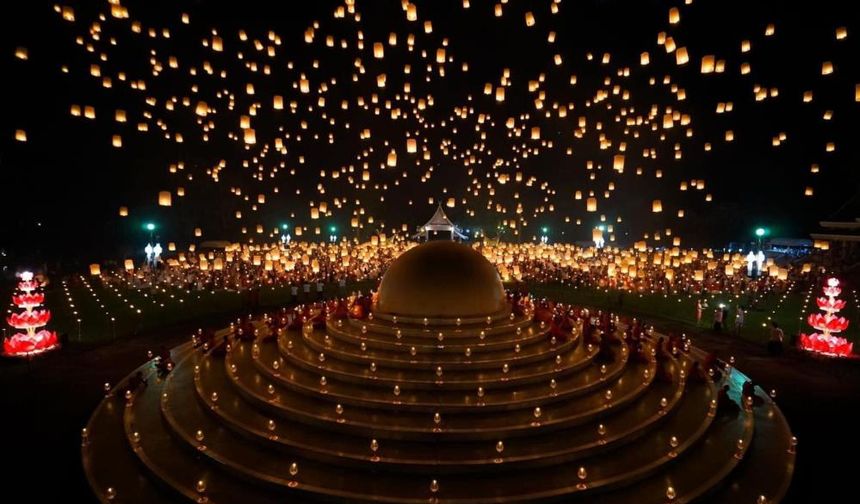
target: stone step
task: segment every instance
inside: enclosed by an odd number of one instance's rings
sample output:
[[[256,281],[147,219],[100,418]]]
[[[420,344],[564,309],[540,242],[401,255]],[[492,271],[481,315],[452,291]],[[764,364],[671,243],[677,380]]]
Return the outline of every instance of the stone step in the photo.
[[[434,370],[438,365],[448,369],[501,369],[504,364],[512,366],[553,359],[559,354],[575,346],[577,341],[573,339],[554,342],[548,339],[526,346],[527,351],[514,346],[503,349],[475,352],[467,358],[464,353],[452,353],[433,349],[420,353],[416,347],[405,347],[391,350],[371,349],[362,350],[359,346],[347,345],[339,340],[329,337],[325,331],[315,330],[304,330],[300,333],[287,332],[288,342],[295,338],[294,344],[300,339],[313,350],[341,360],[370,365],[373,361],[379,366],[401,369],[425,369]]]
[[[692,392],[683,399],[677,415],[671,415],[655,436],[645,436],[634,441],[632,445],[616,452],[602,453],[581,462],[590,470],[583,487],[574,476],[576,469],[570,465],[520,470],[513,474],[449,475],[440,476],[438,496],[442,501],[463,502],[514,502],[545,497],[594,492],[602,488],[629,484],[652,473],[698,445],[695,441],[706,431],[709,424],[708,408],[709,398],[713,396],[713,388],[700,385],[692,387],[705,395]],[[183,437],[190,448],[183,453],[195,453],[225,467],[230,474],[236,474],[288,490],[297,482],[299,486],[326,495],[334,474],[339,474],[337,494],[369,497],[363,483],[369,476],[384,484],[387,497],[395,502],[415,502],[414,497],[433,493],[426,489],[427,476],[379,472],[367,474],[359,470],[339,471],[332,469],[320,471],[324,467],[301,458],[290,458],[264,450],[257,446],[246,447],[247,441],[219,428],[217,423],[209,426],[214,435],[205,437],[206,449],[200,450],[191,435],[192,430],[185,430]],[[186,421],[202,425],[208,416],[197,407],[197,416],[191,417],[197,403],[186,399],[180,409]],[[312,471],[299,473],[295,479],[283,474],[285,460],[296,460],[299,468],[312,467]],[[674,450],[668,443],[668,432],[676,432],[680,441]],[[225,490],[231,486],[228,478],[218,477],[217,481]],[[174,479],[188,479],[172,472]],[[267,486],[254,485],[262,490]]]
[[[308,371],[279,356],[256,370],[269,375],[275,388],[289,388],[297,392],[313,396],[321,395],[331,401],[348,404],[387,409],[410,409],[434,413],[440,408],[453,409],[474,409],[478,400],[483,401],[482,409],[487,410],[511,409],[537,405],[548,400],[560,400],[584,394],[613,381],[623,372],[629,353],[623,345],[613,349],[615,358],[604,365],[593,364],[575,373],[556,378],[548,377],[545,382],[528,384],[516,390],[501,386],[485,387],[483,399],[477,396],[477,386],[470,390],[450,389],[444,386],[429,391],[425,387],[413,389],[401,384],[385,388],[364,386],[358,376],[344,378],[340,375],[327,376],[316,370]],[[262,360],[262,345],[272,345],[270,341],[251,348],[251,359]],[[240,375],[252,370],[237,366]],[[235,347],[242,350],[248,346],[241,343]],[[550,385],[553,378],[556,385],[553,390]]]
[[[125,407],[125,400],[123,396],[128,381],[127,379],[114,386],[109,395],[102,400],[87,423],[87,436],[83,439],[81,448],[84,473],[98,501],[104,504],[110,503],[125,504],[173,503],[182,502],[179,497],[159,486],[140,471],[140,463],[128,446],[123,423],[123,414]],[[159,380],[153,371],[152,361],[134,371],[130,376],[134,375],[137,370],[143,372],[151,384]]]
[[[545,392],[529,401],[517,401],[507,409],[503,415],[492,409],[495,404],[485,399],[483,407],[474,396],[469,404],[450,405],[443,408],[437,403],[430,408],[420,407],[414,408],[405,402],[388,404],[388,412],[372,403],[368,406],[358,404],[347,394],[334,396],[326,389],[324,394],[317,388],[298,393],[295,389],[274,384],[260,375],[252,364],[250,348],[241,344],[234,347],[225,361],[231,381],[242,396],[270,414],[315,425],[326,424],[335,429],[351,428],[359,431],[384,433],[390,437],[438,435],[440,427],[443,434],[451,438],[500,431],[507,437],[527,433],[531,428],[535,406],[542,407],[543,428],[556,429],[581,424],[628,405],[646,391],[654,379],[656,363],[634,363],[625,367],[618,380],[600,380],[594,373],[590,375],[600,389],[564,401],[560,400],[564,391],[557,386],[557,394],[548,385]],[[444,410],[441,426],[434,425],[433,413]],[[340,398],[350,400],[349,404],[341,403],[345,413],[338,415],[336,406]],[[284,375],[292,381],[294,374]],[[606,393],[610,388],[611,396],[607,398]],[[356,389],[350,389],[349,394],[356,393]],[[231,372],[235,363],[237,372]]]
[[[736,417],[726,416],[718,413],[708,431],[698,444],[683,457],[679,457],[676,463],[667,465],[663,471],[632,486],[620,488],[613,492],[597,496],[592,502],[603,504],[625,504],[633,502],[645,504],[670,504],[695,502],[734,471],[748,452],[755,427],[754,415],[750,412],[741,410]],[[743,440],[742,449],[738,449],[737,440]],[[674,497],[669,499],[669,491],[670,487]],[[728,500],[729,503],[740,502]]]
[[[681,380],[671,384],[659,383],[651,387],[641,401],[616,415],[612,415],[599,419],[604,425],[602,437],[596,421],[586,428],[581,426],[561,432],[540,432],[540,418],[534,420],[534,435],[512,440],[505,446],[505,464],[546,464],[580,457],[630,441],[657,425],[671,414],[683,394]],[[333,444],[339,456],[361,461],[373,455],[369,449],[371,437],[362,437],[341,432],[334,433],[294,422],[284,422],[266,415],[244,401],[236,401],[231,395],[219,394],[218,407],[210,409],[221,421],[244,436],[268,444],[303,453],[316,450],[326,451],[324,447]],[[424,441],[383,440],[385,450],[380,462],[415,467],[426,465],[439,471],[442,466],[464,470],[492,462],[497,458],[496,441],[484,440],[473,442],[462,441],[446,444],[445,450],[439,450],[438,439]],[[210,362],[203,362],[197,381],[206,382],[211,389],[228,390],[230,381],[223,366]],[[197,388],[199,383],[182,385],[181,390]],[[660,405],[661,396],[671,400],[664,409]]]
[[[751,449],[741,464],[727,479],[721,486],[707,496],[705,502],[716,504],[728,502],[773,504],[781,501],[787,493],[794,470],[796,456],[792,444],[792,434],[787,422],[780,410],[764,391],[757,387],[756,394],[762,404],[754,408],[755,426]],[[764,501],[759,500],[764,496]]]
[[[549,331],[549,327],[525,319],[515,324],[494,325],[485,327],[473,334],[460,329],[453,329],[447,332],[437,329],[417,329],[409,332],[398,326],[385,326],[364,321],[344,323],[343,319],[328,319],[326,325],[326,330],[332,337],[341,339],[358,346],[357,341],[364,341],[369,348],[390,349],[403,346],[416,346],[419,350],[443,347],[445,351],[460,353],[467,347],[471,347],[474,351],[490,349],[510,348],[517,344],[526,345],[531,342],[541,340]]]
[[[573,373],[589,365],[600,349],[593,345],[590,352],[582,343],[574,345],[572,350],[563,354],[561,363],[551,360],[508,369],[507,374],[501,369],[446,369],[441,367],[431,370],[423,369],[419,370],[393,369],[377,365],[375,370],[368,364],[325,357],[321,362],[320,354],[306,345],[298,338],[291,338],[289,333],[278,337],[278,353],[273,351],[275,346],[262,344],[259,356],[255,358],[256,363],[265,374],[272,376],[276,373],[272,367],[274,360],[288,360],[290,364],[310,372],[352,382],[391,389],[396,385],[413,389],[438,389],[443,385],[449,389],[462,389],[476,391],[479,386],[499,386],[512,387],[531,383],[544,382]],[[293,341],[291,349],[287,344],[288,338]],[[283,379],[278,371],[276,379]]]

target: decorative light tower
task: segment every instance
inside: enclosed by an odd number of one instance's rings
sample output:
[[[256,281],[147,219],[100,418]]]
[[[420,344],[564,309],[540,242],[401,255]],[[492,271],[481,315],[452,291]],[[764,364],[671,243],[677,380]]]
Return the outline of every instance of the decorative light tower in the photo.
[[[809,325],[822,333],[800,334],[800,346],[805,350],[826,355],[843,357],[851,355],[853,348],[853,343],[849,343],[846,338],[833,335],[846,330],[850,321],[836,315],[840,311],[846,306],[846,302],[837,298],[841,292],[839,279],[829,278],[823,291],[826,296],[817,298],[818,307],[823,313],[811,313],[807,320]]]
[[[13,303],[20,309],[25,310],[18,313],[14,313],[7,317],[7,323],[15,329],[24,330],[24,333],[17,333],[10,337],[5,339],[3,343],[3,355],[18,357],[26,357],[45,352],[60,347],[56,332],[44,329],[36,331],[47,324],[51,316],[50,311],[46,309],[36,310],[35,308],[43,304],[45,295],[40,292],[34,292],[42,286],[34,277],[32,272],[27,271],[20,274],[21,280],[18,285],[19,294],[12,296]]]

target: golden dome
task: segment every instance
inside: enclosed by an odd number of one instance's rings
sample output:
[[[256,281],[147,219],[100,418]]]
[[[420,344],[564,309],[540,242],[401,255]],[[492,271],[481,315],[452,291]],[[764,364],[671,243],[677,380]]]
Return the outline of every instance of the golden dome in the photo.
[[[498,314],[506,309],[506,296],[497,270],[483,255],[469,246],[449,241],[433,241],[414,247],[400,255],[391,265],[382,278],[378,293],[376,312],[409,317],[454,318],[481,317]]]

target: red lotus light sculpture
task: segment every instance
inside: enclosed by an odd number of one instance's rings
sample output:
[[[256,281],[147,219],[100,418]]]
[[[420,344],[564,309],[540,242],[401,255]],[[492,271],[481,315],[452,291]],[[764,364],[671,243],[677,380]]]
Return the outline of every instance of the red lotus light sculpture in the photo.
[[[12,298],[15,305],[22,308],[30,308],[35,307],[41,305],[44,301],[44,293],[35,293],[33,294],[22,294],[19,296],[13,296]]]
[[[56,333],[45,329],[37,330],[47,324],[51,317],[50,311],[46,309],[38,310],[33,309],[44,302],[44,294],[32,292],[40,287],[39,283],[34,280],[32,272],[23,272],[18,287],[20,294],[12,296],[13,303],[24,311],[11,314],[7,319],[7,323],[14,328],[25,331],[5,339],[3,343],[3,351],[4,355],[16,357],[28,357],[60,347]]]
[[[800,334],[800,346],[805,350],[826,355],[843,357],[851,354],[853,350],[853,343],[849,343],[845,338],[833,335],[847,329],[850,322],[843,317],[834,315],[845,307],[846,302],[835,298],[842,292],[837,278],[830,278],[823,290],[826,297],[817,298],[817,304],[824,313],[814,313],[809,315],[807,321],[810,326],[822,332],[809,335]]]

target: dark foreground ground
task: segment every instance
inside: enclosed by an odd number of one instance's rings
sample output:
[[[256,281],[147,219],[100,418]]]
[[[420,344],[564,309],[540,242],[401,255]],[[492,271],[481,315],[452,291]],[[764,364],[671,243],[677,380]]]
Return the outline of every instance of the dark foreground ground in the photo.
[[[80,457],[80,430],[101,398],[105,382],[115,383],[146,359],[146,351],[163,345],[170,347],[186,340],[200,323],[183,325],[95,348],[69,348],[30,362],[0,360],[0,435],[2,439],[2,489],[0,502],[21,503],[71,502],[78,503],[94,502],[82,472]],[[744,340],[703,330],[693,335],[695,344],[726,359],[735,355],[738,368],[767,390],[777,389],[777,400],[799,441],[796,471],[786,503],[857,503],[855,491],[856,458],[860,450],[860,363],[819,359],[793,352],[778,358],[769,357],[764,349]],[[206,325],[213,328],[223,327],[232,316],[207,320]],[[658,328],[674,330],[670,323],[656,321]]]

